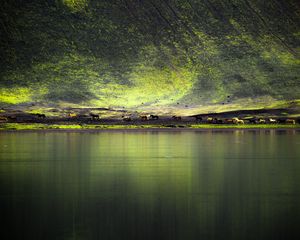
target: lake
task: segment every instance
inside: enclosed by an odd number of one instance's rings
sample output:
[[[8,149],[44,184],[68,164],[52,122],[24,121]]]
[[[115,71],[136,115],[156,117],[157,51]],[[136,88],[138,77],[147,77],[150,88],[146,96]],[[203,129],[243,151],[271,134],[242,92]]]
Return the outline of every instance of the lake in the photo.
[[[300,130],[269,130],[132,130],[100,131],[96,132],[62,131],[0,132],[0,214],[2,222],[1,229],[1,239],[85,239],[118,240],[129,239],[150,240],[161,239],[165,240],[226,239],[300,239]]]

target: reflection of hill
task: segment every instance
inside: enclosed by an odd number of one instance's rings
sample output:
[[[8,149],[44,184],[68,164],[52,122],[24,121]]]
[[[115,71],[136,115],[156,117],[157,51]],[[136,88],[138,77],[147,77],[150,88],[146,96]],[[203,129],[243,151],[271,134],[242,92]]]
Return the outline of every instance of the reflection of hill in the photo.
[[[299,175],[300,165],[298,160],[299,152],[298,142],[300,134],[284,131],[269,130],[265,131],[246,131],[237,130],[213,132],[188,132],[182,133],[150,131],[132,133],[124,131],[94,133],[1,133],[0,140],[6,147],[1,146],[0,157],[0,180],[2,215],[7,225],[23,231],[10,231],[10,236],[14,239],[24,238],[33,239],[37,236],[46,236],[45,239],[65,238],[75,234],[85,239],[96,239],[100,235],[108,239],[128,237],[130,239],[199,239],[202,235],[214,239],[278,239],[276,235],[289,236],[298,231],[299,209]],[[11,229],[4,228],[3,233]]]

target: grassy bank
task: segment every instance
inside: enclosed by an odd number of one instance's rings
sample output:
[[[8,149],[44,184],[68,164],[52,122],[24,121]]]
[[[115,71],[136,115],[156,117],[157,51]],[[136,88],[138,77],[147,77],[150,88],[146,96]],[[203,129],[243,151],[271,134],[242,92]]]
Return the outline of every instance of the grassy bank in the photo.
[[[0,130],[34,130],[63,129],[67,130],[94,129],[145,129],[162,128],[166,129],[171,128],[178,128],[201,129],[230,129],[234,128],[239,129],[263,129],[286,128],[300,128],[299,124],[294,125],[280,124],[254,124],[256,125],[250,124],[239,125],[223,124],[202,124],[182,125],[184,124],[178,125],[102,125],[99,124],[95,125],[90,125],[68,124],[70,125],[64,124],[42,124],[36,123],[32,124],[16,123],[5,123],[0,125]]]

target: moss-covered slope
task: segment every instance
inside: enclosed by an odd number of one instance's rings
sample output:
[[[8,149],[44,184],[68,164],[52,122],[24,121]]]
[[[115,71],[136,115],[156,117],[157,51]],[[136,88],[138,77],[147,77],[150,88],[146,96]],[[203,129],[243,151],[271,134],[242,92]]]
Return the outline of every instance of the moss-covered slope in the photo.
[[[119,107],[158,106],[185,104],[196,105],[216,103],[225,105],[240,99],[248,99],[267,98],[281,100],[290,100],[300,98],[300,60],[299,56],[300,42],[300,6],[296,0],[271,0],[267,1],[253,0],[101,0],[4,0],[0,12],[1,43],[0,48],[0,105],[28,103],[53,103],[76,104],[88,106]]]

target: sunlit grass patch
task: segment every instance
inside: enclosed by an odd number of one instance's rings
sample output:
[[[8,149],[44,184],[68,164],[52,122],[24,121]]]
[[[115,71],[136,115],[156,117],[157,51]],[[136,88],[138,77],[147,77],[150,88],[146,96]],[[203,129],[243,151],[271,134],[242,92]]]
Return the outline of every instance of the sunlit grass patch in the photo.
[[[65,124],[46,124],[34,123],[30,124],[24,123],[3,123],[5,124],[0,124],[0,130],[34,130],[53,129],[81,129],[82,127],[81,125],[75,124],[69,124],[71,125]]]
[[[300,99],[296,99],[294,100],[289,101],[283,100],[278,100],[274,102],[267,107],[271,108],[281,108],[296,107],[300,107]]]
[[[148,128],[159,128],[164,126],[154,125],[111,125],[91,124],[81,124],[83,125],[75,124],[43,124],[35,123],[31,124],[19,123],[3,123],[5,124],[0,124],[0,130],[36,130],[57,129],[63,129],[68,130],[75,129],[127,129]]]
[[[215,128],[226,129],[236,128],[239,129],[259,129],[278,128],[300,128],[300,126],[299,124],[295,125],[281,124],[254,124],[256,125],[250,124],[239,124],[241,125],[235,124],[195,124],[190,126],[192,128],[215,129]]]
[[[60,109],[55,109],[55,111],[53,111],[53,108],[41,107],[32,107],[25,110],[24,111],[25,113],[34,114],[45,114],[47,118],[48,117],[62,117],[64,115],[64,111]]]
[[[62,0],[63,4],[67,6],[72,12],[78,12],[84,10],[84,8],[88,5],[88,1],[86,0]]]
[[[32,94],[29,88],[21,87],[17,87],[19,88],[0,88],[0,102],[11,104],[17,104],[30,101],[32,96]]]

